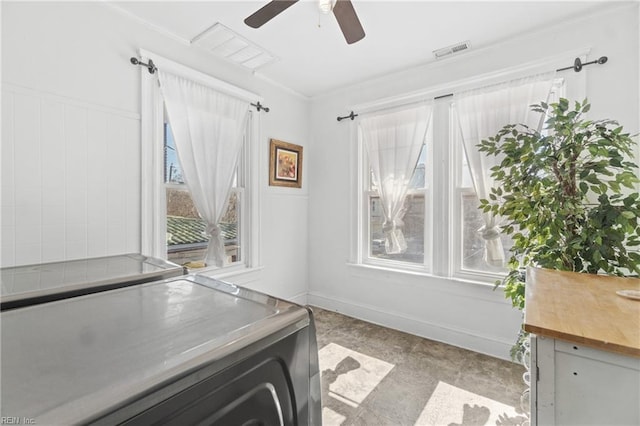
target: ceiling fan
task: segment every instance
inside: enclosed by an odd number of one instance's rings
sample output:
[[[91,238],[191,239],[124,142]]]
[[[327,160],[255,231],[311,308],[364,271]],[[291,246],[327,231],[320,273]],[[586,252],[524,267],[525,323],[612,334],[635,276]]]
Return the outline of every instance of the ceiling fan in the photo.
[[[323,13],[327,13],[332,10],[340,28],[348,44],[352,44],[364,38],[365,33],[353,6],[350,0],[319,0],[319,8]],[[272,0],[264,6],[248,17],[243,21],[249,26],[253,28],[258,28],[300,0]]]

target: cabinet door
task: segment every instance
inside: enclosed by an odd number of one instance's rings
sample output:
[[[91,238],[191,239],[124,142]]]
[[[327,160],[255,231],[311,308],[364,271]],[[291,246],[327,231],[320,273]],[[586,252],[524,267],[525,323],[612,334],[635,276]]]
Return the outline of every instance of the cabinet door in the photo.
[[[555,423],[561,425],[640,425],[640,359],[610,353],[564,342],[556,341],[555,362]]]
[[[536,336],[531,334],[531,386],[530,395],[531,415],[530,413],[531,424],[535,426],[540,425],[550,426],[555,424],[555,340],[543,337]]]

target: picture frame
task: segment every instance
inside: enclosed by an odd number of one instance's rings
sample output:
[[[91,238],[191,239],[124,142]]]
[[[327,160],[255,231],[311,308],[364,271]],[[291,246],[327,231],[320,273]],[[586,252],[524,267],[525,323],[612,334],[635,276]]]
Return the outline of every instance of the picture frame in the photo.
[[[269,182],[269,186],[277,186],[301,188],[302,184],[303,148],[302,146],[274,139],[270,139]]]

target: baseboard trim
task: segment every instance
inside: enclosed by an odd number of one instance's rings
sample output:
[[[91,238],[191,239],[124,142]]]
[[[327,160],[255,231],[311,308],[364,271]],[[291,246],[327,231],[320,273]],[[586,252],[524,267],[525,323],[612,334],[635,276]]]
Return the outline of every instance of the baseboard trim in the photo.
[[[301,305],[307,305],[308,303],[308,293],[304,292],[294,296],[286,298],[288,301]]]
[[[472,330],[467,330],[434,323],[395,312],[382,310],[380,308],[324,295],[316,292],[312,292],[307,295],[307,304],[321,308],[334,311],[356,318],[423,337],[506,360],[511,360],[509,353],[514,342],[503,341],[490,336],[482,335]]]

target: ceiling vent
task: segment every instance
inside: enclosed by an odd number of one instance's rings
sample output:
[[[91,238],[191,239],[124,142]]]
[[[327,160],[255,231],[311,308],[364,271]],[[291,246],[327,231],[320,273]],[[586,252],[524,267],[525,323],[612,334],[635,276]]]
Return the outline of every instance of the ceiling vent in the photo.
[[[434,55],[437,59],[441,59],[470,49],[471,47],[470,41],[465,41],[460,43],[443,48],[433,51]]]
[[[249,41],[220,23],[217,23],[212,26],[191,40],[192,44],[200,47],[219,57],[250,69],[255,70],[267,64],[274,62],[277,58],[262,48]]]

